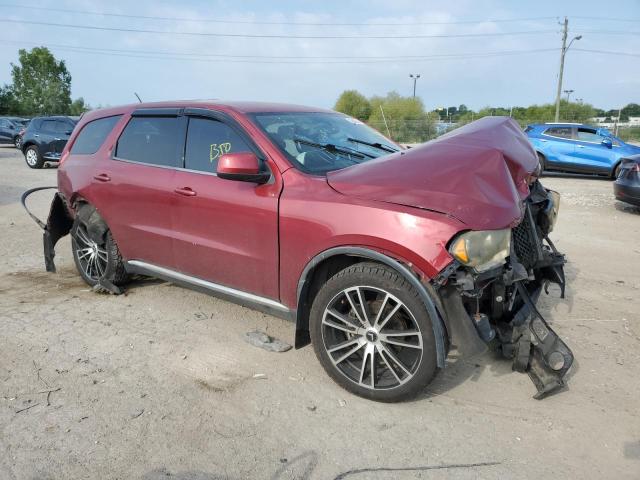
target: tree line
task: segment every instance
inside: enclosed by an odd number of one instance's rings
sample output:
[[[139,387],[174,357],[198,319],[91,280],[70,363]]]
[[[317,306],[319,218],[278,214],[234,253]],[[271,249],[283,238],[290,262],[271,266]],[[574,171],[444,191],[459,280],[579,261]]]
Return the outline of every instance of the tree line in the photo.
[[[90,109],[82,97],[71,101],[71,82],[72,78],[63,59],[58,61],[46,47],[36,47],[28,51],[20,48],[18,64],[11,64],[11,71],[12,83],[0,87],[0,115],[10,115],[31,117],[41,115],[80,115]]]
[[[404,97],[395,92],[388,93],[385,97],[375,96],[368,98],[356,90],[346,90],[339,97],[333,109],[354,117],[370,125],[401,143],[418,143],[434,138],[448,129],[488,116],[511,116],[523,126],[532,123],[553,122],[555,117],[555,104],[551,103],[524,107],[516,106],[507,108],[503,107],[485,107],[477,111],[473,111],[463,104],[446,108],[439,108],[428,112],[419,98]],[[619,111],[615,109],[607,111],[597,109],[590,104],[582,102],[572,102],[561,100],[560,110],[561,114],[561,121],[581,123],[589,123],[594,116],[617,118]],[[620,109],[620,121],[627,121],[629,116],[640,116],[640,105],[632,103]]]

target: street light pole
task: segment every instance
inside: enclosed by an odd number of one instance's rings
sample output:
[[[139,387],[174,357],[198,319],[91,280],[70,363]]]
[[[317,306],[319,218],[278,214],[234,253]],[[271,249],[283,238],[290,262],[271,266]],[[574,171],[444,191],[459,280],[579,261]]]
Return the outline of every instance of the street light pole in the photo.
[[[419,79],[421,75],[419,74],[410,74],[409,77],[413,79],[413,98],[415,98],[416,92],[416,87],[417,79]]]
[[[567,96],[567,101],[569,104],[570,95],[575,91],[571,89],[569,90],[564,90],[564,92]]]
[[[563,24],[563,30],[562,45],[560,61],[560,66],[558,80],[556,100],[555,119],[555,123],[559,122],[560,102],[562,90],[563,72],[564,68],[565,56],[572,43],[576,40],[580,40],[583,36],[577,36],[572,39],[567,46],[568,24],[568,18],[565,16]]]

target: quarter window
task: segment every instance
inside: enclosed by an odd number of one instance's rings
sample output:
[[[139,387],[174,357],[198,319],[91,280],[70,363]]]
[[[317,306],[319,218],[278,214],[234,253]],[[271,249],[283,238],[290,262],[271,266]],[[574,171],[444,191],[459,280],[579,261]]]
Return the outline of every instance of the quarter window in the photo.
[[[106,138],[121,117],[121,115],[97,119],[86,124],[78,135],[71,149],[71,154],[94,154],[104,142]]]
[[[569,127],[553,127],[548,129],[543,133],[546,135],[561,138],[568,139],[572,139],[572,129]]]
[[[218,159],[225,153],[251,152],[250,148],[240,135],[231,127],[220,121],[195,117],[189,119],[185,156],[185,169],[214,173],[217,169]]]
[[[133,117],[126,126],[117,143],[115,156],[119,158],[154,165],[176,167],[180,165],[180,151],[183,144],[183,130],[177,117]]]

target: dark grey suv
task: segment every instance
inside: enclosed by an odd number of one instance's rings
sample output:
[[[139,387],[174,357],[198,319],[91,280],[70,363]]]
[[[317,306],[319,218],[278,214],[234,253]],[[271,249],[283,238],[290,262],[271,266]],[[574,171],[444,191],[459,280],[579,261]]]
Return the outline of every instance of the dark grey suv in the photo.
[[[31,168],[42,168],[47,161],[52,162],[59,162],[62,151],[72,132],[78,120],[65,116],[50,116],[48,117],[36,117],[30,123],[22,138],[22,150],[24,154],[27,165]]]

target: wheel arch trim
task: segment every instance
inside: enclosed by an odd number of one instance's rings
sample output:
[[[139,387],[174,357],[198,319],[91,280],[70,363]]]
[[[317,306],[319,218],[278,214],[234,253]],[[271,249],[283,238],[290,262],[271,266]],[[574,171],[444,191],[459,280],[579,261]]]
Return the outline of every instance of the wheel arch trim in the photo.
[[[446,351],[445,338],[446,332],[443,320],[439,313],[434,300],[425,287],[411,270],[399,261],[385,254],[370,248],[354,246],[343,246],[331,248],[319,253],[308,262],[303,271],[298,282],[297,289],[296,322],[296,348],[300,348],[310,342],[304,340],[308,319],[303,318],[302,311],[304,298],[310,286],[310,277],[315,267],[325,260],[336,256],[343,255],[361,257],[376,261],[391,267],[395,270],[416,289],[430,316],[435,339],[436,348],[437,366],[442,369],[445,365]]]

